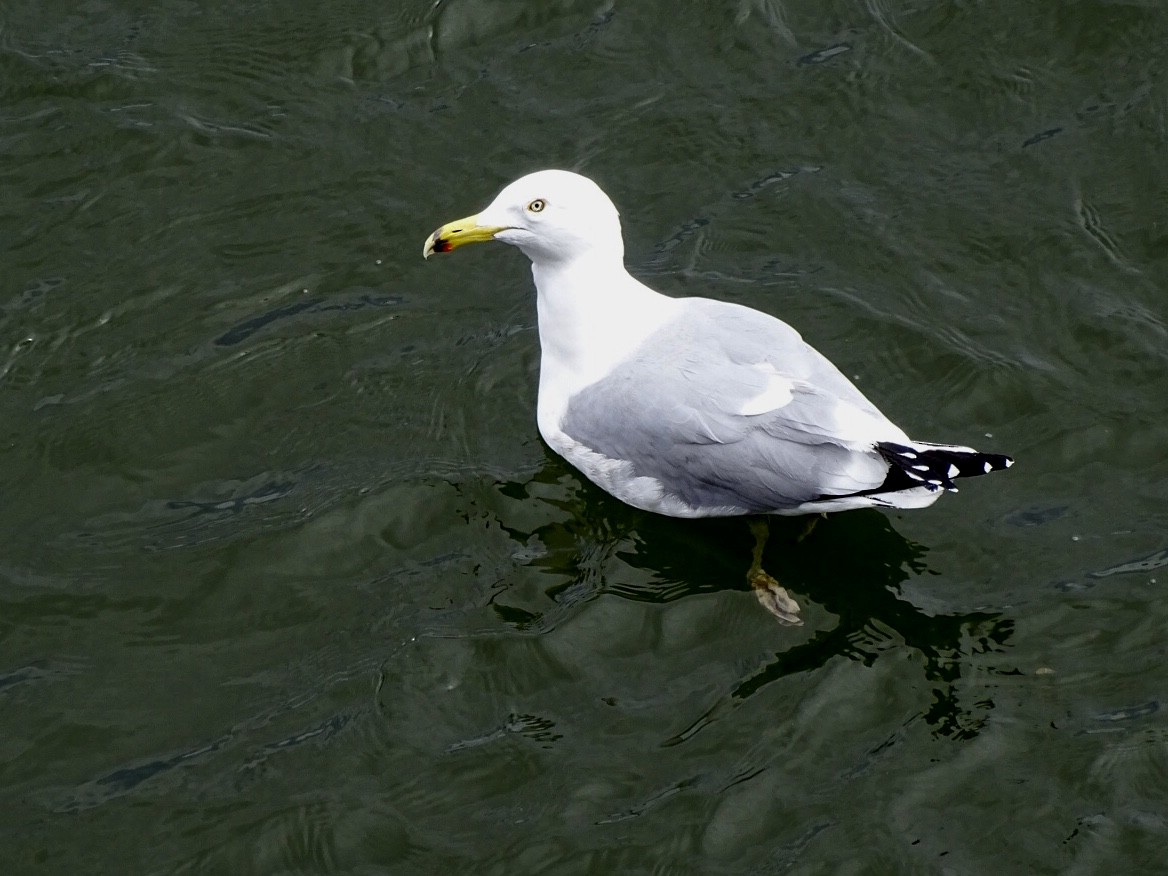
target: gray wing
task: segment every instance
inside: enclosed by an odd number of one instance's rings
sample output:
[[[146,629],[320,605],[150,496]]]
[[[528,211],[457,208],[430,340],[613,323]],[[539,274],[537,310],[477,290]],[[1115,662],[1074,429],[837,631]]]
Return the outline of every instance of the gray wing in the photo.
[[[695,508],[740,508],[751,513],[790,509],[825,496],[844,495],[880,486],[889,467],[872,446],[879,440],[908,440],[828,360],[804,342],[794,329],[770,316],[742,306],[703,299],[688,299],[683,315],[653,336],[632,358],[570,399],[561,428],[570,438],[607,457],[631,463],[634,475],[656,478],[668,492]]]

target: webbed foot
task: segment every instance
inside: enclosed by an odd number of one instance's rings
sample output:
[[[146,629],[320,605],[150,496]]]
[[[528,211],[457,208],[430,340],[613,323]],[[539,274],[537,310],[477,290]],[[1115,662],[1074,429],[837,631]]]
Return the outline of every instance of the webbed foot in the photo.
[[[752,570],[749,581],[761,605],[776,617],[781,624],[789,626],[798,626],[803,624],[798,604],[778,582],[778,581],[760,568]]]

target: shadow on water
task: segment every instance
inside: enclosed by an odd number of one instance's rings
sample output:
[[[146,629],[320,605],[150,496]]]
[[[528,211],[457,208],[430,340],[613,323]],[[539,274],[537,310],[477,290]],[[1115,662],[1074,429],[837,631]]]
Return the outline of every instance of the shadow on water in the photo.
[[[775,653],[767,663],[741,679],[722,700],[665,745],[684,742],[768,685],[791,675],[817,670],[839,656],[871,666],[885,651],[909,649],[919,655],[925,679],[933,686],[934,702],[923,716],[935,735],[959,739],[975,737],[985,722],[993,701],[964,704],[960,692],[963,671],[980,655],[1003,650],[1013,634],[1013,621],[997,612],[979,611],[944,613],[920,609],[902,594],[902,585],[911,577],[932,574],[923,560],[928,549],[901,536],[885,514],[871,509],[821,517],[808,533],[808,517],[772,518],[762,564],[806,609],[815,602],[835,623],[815,630],[810,637]],[[568,502],[543,498],[574,512],[566,519],[541,525],[532,532],[509,531],[513,538],[528,545],[538,539],[549,551],[528,564],[554,571],[561,580],[544,591],[562,610],[606,593],[641,602],[664,604],[696,594],[749,589],[746,578],[753,539],[746,519],[679,520],[627,509],[590,484],[580,483],[578,495]],[[619,581],[595,572],[597,544],[601,552],[649,575],[637,581]],[[555,622],[493,600],[498,617],[518,627],[544,631]],[[502,489],[515,497],[529,493],[530,484],[556,482],[564,472],[555,461],[528,482],[507,484]]]
[[[969,706],[960,702],[961,673],[971,657],[1004,648],[1013,632],[1013,621],[995,612],[930,613],[919,608],[901,594],[901,584],[911,577],[929,573],[923,558],[927,549],[900,536],[888,518],[878,511],[855,511],[821,520],[806,539],[798,540],[806,524],[788,520],[773,521],[763,564],[791,591],[818,604],[838,618],[834,626],[817,630],[808,640],[776,653],[771,661],[740,681],[728,697],[668,742],[674,744],[688,739],[717,717],[771,683],[793,674],[814,670],[841,656],[871,665],[884,651],[907,647],[921,656],[925,678],[933,687],[934,702],[923,717],[936,735],[962,739],[974,737],[986,721],[989,700]]]

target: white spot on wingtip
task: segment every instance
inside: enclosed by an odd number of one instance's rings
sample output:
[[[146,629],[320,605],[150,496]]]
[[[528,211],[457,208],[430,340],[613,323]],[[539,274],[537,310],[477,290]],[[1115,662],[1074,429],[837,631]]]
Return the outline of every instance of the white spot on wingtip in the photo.
[[[1008,458],[1005,462],[1005,467],[1007,468],[1011,467],[1014,463],[1014,461],[1012,458]]]
[[[988,461],[983,463],[983,473],[989,473],[992,469],[992,465]]]
[[[950,464],[947,477],[952,478],[956,476],[960,473],[960,469],[954,464]]]

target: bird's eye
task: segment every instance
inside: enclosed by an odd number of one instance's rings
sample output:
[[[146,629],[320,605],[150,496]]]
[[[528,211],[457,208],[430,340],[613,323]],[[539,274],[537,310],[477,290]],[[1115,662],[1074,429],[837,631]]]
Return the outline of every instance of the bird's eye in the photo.
[[[542,199],[536,199],[528,204],[527,208],[530,212],[537,213],[543,211],[547,203]]]

